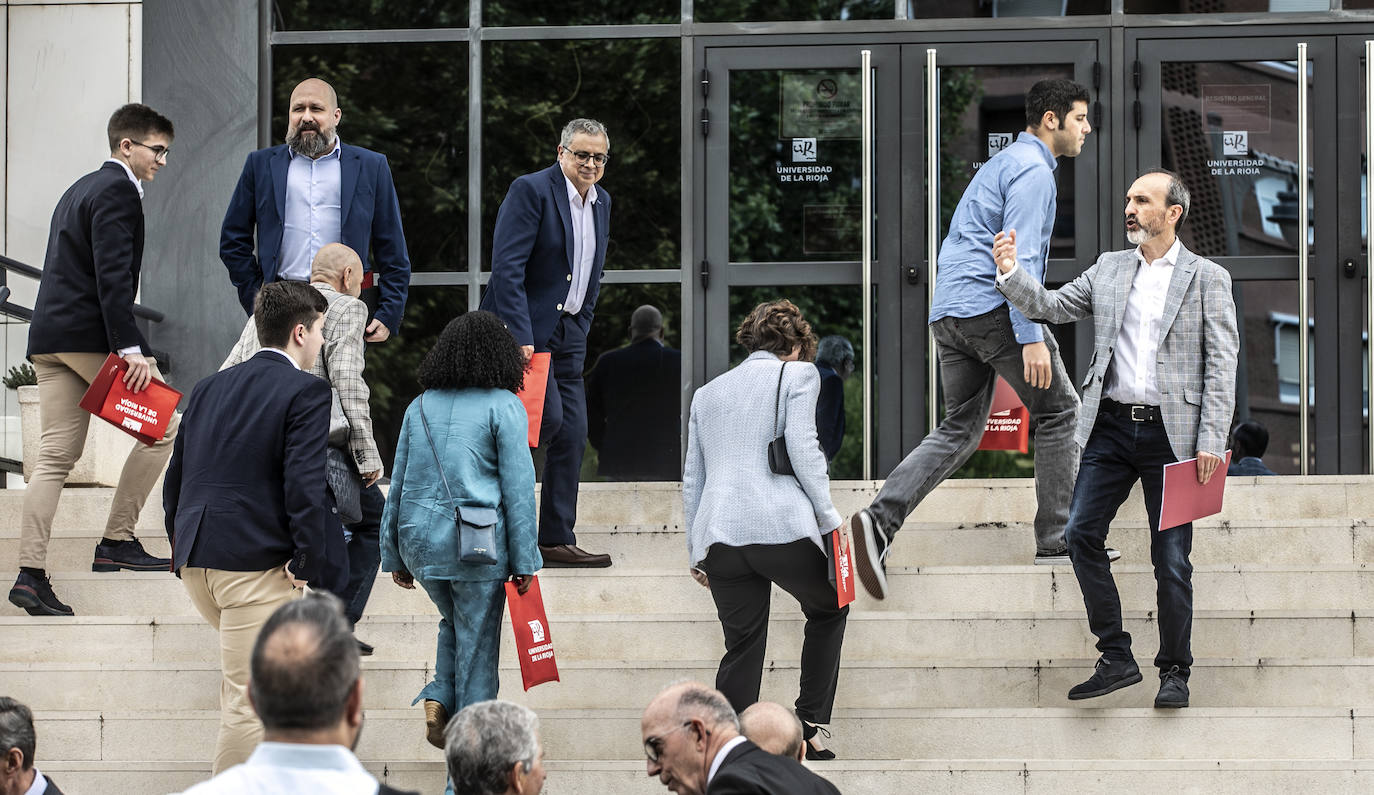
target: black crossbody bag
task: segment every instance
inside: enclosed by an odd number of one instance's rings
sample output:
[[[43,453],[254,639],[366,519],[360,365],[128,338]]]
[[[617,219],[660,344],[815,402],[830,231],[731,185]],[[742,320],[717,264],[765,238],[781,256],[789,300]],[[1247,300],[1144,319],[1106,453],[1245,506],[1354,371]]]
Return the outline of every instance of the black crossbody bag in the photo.
[[[788,452],[785,436],[779,434],[778,417],[780,406],[780,394],[785,367],[788,362],[783,362],[780,369],[775,400],[775,408],[774,415],[775,423],[773,440],[767,445],[768,464],[771,471],[776,474],[796,476]]]

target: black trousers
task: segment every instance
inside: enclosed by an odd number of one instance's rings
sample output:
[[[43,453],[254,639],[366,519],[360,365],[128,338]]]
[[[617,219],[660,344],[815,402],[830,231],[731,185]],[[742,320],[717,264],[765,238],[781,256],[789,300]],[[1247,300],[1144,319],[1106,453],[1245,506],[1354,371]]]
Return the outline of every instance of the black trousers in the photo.
[[[807,620],[800,664],[799,694],[794,706],[800,718],[813,723],[829,723],[835,696],[848,607],[837,608],[837,593],[827,578],[828,559],[811,540],[803,539],[786,544],[732,546],[713,544],[700,567],[707,573],[724,635],[726,650],[719,667],[716,685],[739,713],[758,700],[767,638],[772,584],[776,583],[798,601]]]

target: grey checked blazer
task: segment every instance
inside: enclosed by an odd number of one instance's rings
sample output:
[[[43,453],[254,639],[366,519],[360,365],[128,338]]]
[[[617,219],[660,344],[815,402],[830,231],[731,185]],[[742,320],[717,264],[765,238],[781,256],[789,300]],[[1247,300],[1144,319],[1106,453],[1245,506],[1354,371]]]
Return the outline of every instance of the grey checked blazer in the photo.
[[[1181,247],[1165,300],[1157,360],[1157,384],[1162,400],[1161,412],[1173,451],[1179,460],[1195,457],[1198,450],[1222,457],[1234,409],[1237,360],[1239,343],[1231,278],[1224,268]],[[1048,291],[1019,267],[998,289],[1027,316],[1040,322],[1065,323],[1093,316],[1095,331],[1094,353],[1082,389],[1083,404],[1076,439],[1080,446],[1086,445],[1096,419],[1103,388],[1139,261],[1135,249],[1103,253],[1087,271],[1057,290]]]
[[[776,425],[785,439],[796,477],[773,474],[767,463],[767,446],[774,437],[774,407],[781,363],[774,354],[760,351],[750,355],[744,362],[697,389],[691,404],[683,487],[684,506],[690,566],[700,564],[712,543],[740,546],[751,544],[784,544],[810,537],[820,548],[822,535],[840,526],[841,518],[831,502],[826,462],[818,440],[814,418],[821,380],[815,366],[806,362],[786,363]]]
[[[369,473],[382,468],[382,461],[373,436],[369,405],[370,390],[362,375],[364,367],[364,334],[367,317],[367,306],[360,300],[316,283],[311,284],[327,298],[328,306],[324,320],[324,345],[310,373],[326,380],[339,392],[340,402],[350,427],[349,447],[360,473]],[[234,348],[219,369],[223,370],[251,358],[260,348],[253,319],[251,316]]]

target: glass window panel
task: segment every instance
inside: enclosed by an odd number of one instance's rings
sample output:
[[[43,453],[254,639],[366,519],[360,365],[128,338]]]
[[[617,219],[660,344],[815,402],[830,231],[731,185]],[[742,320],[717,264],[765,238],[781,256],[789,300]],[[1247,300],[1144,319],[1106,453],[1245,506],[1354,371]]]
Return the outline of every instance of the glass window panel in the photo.
[[[907,18],[1017,17],[1038,16],[1067,16],[1110,13],[1110,0],[907,0]]]
[[[1190,212],[1179,234],[1185,245],[1202,257],[1295,255],[1298,236],[1297,176],[1296,63],[1292,61],[1248,61],[1244,62],[1172,62],[1161,65],[1162,167],[1179,173],[1191,192]],[[1309,215],[1314,206],[1315,191],[1309,191]],[[1306,236],[1311,243],[1311,227]]]
[[[283,45],[273,49],[273,140],[278,143],[285,139],[290,91],[307,76],[319,76],[334,85],[343,114],[338,128],[341,141],[380,152],[388,158],[398,196],[413,271],[458,271],[467,269],[466,199],[467,173],[467,46],[461,42],[422,44]]]
[[[1299,445],[1298,292],[1296,280],[1241,280],[1235,282],[1233,292],[1235,297],[1241,345],[1238,360],[1235,420],[1252,419],[1266,427],[1270,435],[1269,447],[1262,460],[1277,474],[1298,474],[1300,470],[1298,455]],[[1316,406],[1315,353],[1315,323],[1309,321],[1309,405]]]
[[[513,178],[554,165],[561,128],[574,117],[591,117],[604,123],[609,131],[611,159],[600,184],[613,198],[606,269],[678,268],[681,225],[680,41],[675,38],[584,41],[488,42],[483,45],[483,269],[490,269],[491,234],[499,207]]]
[[[1026,127],[1024,96],[1027,90],[1041,79],[1073,79],[1073,66],[1064,65],[948,67],[940,68],[941,142],[941,231],[944,236],[959,201],[978,168],[1004,146],[1014,140]],[[1054,258],[1073,258],[1074,251],[1075,158],[1061,157],[1055,176],[1057,184],[1056,220],[1051,239],[1050,256]]]
[[[1374,0],[1342,0],[1342,8],[1350,10],[1363,10],[1374,9]]]
[[[407,0],[403,2],[390,2],[379,0],[274,0],[273,5],[273,25],[275,30],[391,29],[467,27],[469,19],[468,0]]]
[[[582,480],[666,481],[681,480],[681,404],[682,394],[681,347],[681,285],[673,284],[603,284],[588,340],[586,371],[589,441],[583,464]],[[662,345],[631,331],[631,319],[636,309],[645,305],[657,308],[663,317]]]
[[[1330,0],[1125,0],[1124,9],[1126,13],[1159,14],[1194,13],[1281,12],[1327,12],[1330,8]]]
[[[888,19],[895,18],[895,4],[889,0],[695,0],[694,9],[698,22],[777,21]]]
[[[681,0],[595,0],[577,3],[550,3],[545,0],[487,0],[482,6],[483,24],[489,26],[583,25],[677,23],[681,21]]]
[[[729,258],[733,262],[853,261],[861,255],[861,111],[859,69],[730,71],[729,162]]]
[[[781,298],[789,299],[798,306],[818,337],[837,335],[850,342],[855,352],[853,373],[844,380],[843,432],[839,449],[830,466],[830,477],[841,481],[862,478],[863,445],[863,390],[867,379],[863,371],[862,328],[862,288],[856,285],[823,286],[733,287],[729,296],[731,329],[737,328],[747,314],[760,303]],[[732,342],[730,353],[731,367],[744,360],[749,353],[741,346]],[[874,434],[879,431],[875,416]]]
[[[422,391],[416,377],[420,363],[435,343],[441,331],[450,321],[464,313],[467,307],[467,288],[463,286],[431,286],[411,285],[408,297],[404,333],[390,338],[384,344],[367,344],[364,377],[370,388],[370,407],[374,428],[374,434],[389,474],[404,413],[408,405]]]

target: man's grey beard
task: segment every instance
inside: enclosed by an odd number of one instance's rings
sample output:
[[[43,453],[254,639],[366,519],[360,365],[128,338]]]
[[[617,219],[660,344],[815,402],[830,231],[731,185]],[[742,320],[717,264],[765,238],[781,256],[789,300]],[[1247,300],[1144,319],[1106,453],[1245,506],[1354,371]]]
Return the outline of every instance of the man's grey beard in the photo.
[[[308,139],[304,138],[299,130],[288,132],[286,139],[287,146],[297,154],[314,159],[334,148],[335,138],[333,134],[326,136],[323,131],[315,130],[315,135]]]
[[[1127,229],[1126,233],[1128,242],[1137,246],[1154,237],[1154,233],[1142,224],[1136,219],[1136,230]]]

